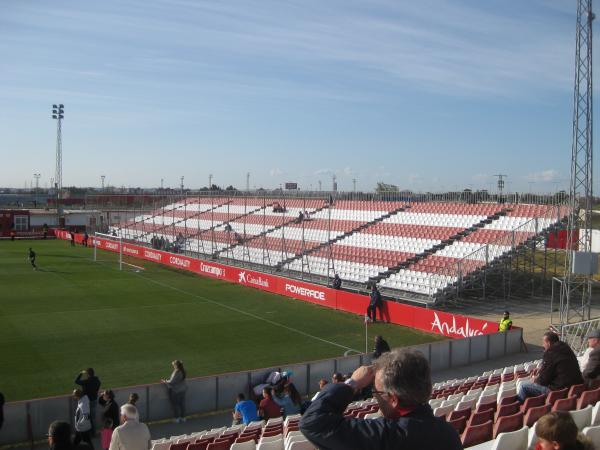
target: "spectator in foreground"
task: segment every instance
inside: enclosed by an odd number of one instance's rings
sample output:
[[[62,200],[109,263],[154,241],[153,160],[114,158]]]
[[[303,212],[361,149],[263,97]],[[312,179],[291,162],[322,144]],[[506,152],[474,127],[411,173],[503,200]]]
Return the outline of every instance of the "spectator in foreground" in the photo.
[[[559,411],[546,414],[538,420],[535,428],[535,432],[538,439],[535,449],[538,450],[593,450],[595,448],[587,438],[578,432],[578,429],[571,415],[567,412],[557,412]]]
[[[113,390],[106,390],[99,396],[99,404],[103,407],[102,418],[102,422],[105,424],[107,419],[112,422],[112,429],[116,428],[119,424],[120,419],[119,408],[115,400],[115,396]]]
[[[345,379],[342,373],[338,372],[334,372],[332,376],[332,383],[344,383]]]
[[[527,397],[542,395],[552,390],[558,390],[570,387],[573,385],[583,383],[583,379],[581,374],[576,356],[568,344],[560,341],[558,335],[553,332],[549,331],[543,334],[543,346],[545,350],[543,355],[541,368],[536,378],[534,383],[522,383],[519,388],[518,395],[520,401],[524,402]]]
[[[390,348],[388,343],[385,341],[381,335],[377,335],[375,338],[374,350],[373,354],[373,358],[378,358],[384,353],[390,352]]]
[[[144,423],[140,423],[137,408],[130,404],[124,404],[120,409],[122,425],[118,426],[113,432],[109,450],[147,450],[151,448],[151,436],[148,427]]]
[[[73,443],[76,445],[83,441],[93,448],[93,445],[91,439],[92,434],[91,433],[92,427],[90,419],[90,414],[89,399],[80,388],[73,391],[73,397],[77,402],[74,419],[75,437]]]
[[[582,374],[584,381],[588,387],[592,387],[594,383],[600,376],[600,330],[594,330],[589,333],[587,337],[588,339],[588,347],[589,353],[586,349],[587,356],[587,360],[582,370]]]
[[[182,362],[179,360],[174,360],[172,363],[173,371],[169,379],[165,379],[161,380],[167,387],[170,400],[174,413],[176,423],[186,422],[185,415],[185,394],[187,389],[186,380],[186,372]]]
[[[420,352],[408,350],[398,350],[385,354],[376,361],[374,366],[364,366],[357,369],[345,384],[331,384],[325,387],[322,392],[307,410],[300,422],[300,431],[313,445],[323,450],[382,449],[457,450],[463,448],[457,431],[442,418],[434,417],[433,412],[428,403],[432,389],[429,363]],[[368,420],[344,417],[344,412],[356,393],[375,382],[373,392],[383,417]]]
[[[505,332],[512,329],[512,320],[510,319],[510,315],[509,311],[504,311],[503,317],[499,323],[498,330],[500,332]]]
[[[269,387],[265,387],[263,390],[263,398],[259,405],[259,415],[261,419],[266,420],[273,418],[281,417],[281,408],[273,399],[272,389]]]
[[[127,404],[128,403],[135,406],[136,406],[136,404],[139,399],[139,395],[136,393],[131,393],[129,396]]]
[[[236,425],[242,423],[246,425],[253,421],[259,421],[256,404],[250,400],[246,400],[243,393],[239,393],[237,396],[237,402],[234,407],[233,416],[233,425]]]
[[[76,445],[72,444],[71,438],[72,430],[69,423],[58,421],[53,421],[50,426],[47,435],[49,448],[52,450],[64,450],[85,449],[89,449],[90,447],[84,444]]]
[[[116,427],[112,420],[108,418],[104,418],[104,425],[100,433],[101,447],[104,450],[109,450],[111,440],[113,431]]]
[[[302,408],[302,398],[300,394],[295,387],[294,383],[288,383],[284,388],[283,392],[283,396],[280,398],[274,395],[273,399],[284,411],[284,417],[291,415],[300,413]]]
[[[81,386],[82,391],[89,398],[91,429],[91,434],[95,435],[95,428],[96,408],[98,401],[98,395],[101,383],[100,379],[95,374],[94,369],[90,367],[80,372],[75,380],[75,384]]]
[[[328,383],[328,381],[324,379],[320,379],[319,382],[319,391],[312,397],[311,401],[314,401]]]

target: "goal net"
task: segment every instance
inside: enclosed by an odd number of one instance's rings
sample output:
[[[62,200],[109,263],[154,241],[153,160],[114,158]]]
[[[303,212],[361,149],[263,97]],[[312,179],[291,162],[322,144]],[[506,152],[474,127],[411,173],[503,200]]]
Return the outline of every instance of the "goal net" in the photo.
[[[94,235],[93,243],[94,249],[94,261],[97,262],[111,262],[109,263],[118,262],[119,270],[123,270],[123,246],[122,237],[96,232]]]

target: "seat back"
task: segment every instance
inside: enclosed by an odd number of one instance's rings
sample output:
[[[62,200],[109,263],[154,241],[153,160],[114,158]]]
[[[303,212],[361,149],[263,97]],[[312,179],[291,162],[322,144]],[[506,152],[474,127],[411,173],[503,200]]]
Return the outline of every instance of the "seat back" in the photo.
[[[525,413],[532,407],[534,407],[541,406],[545,404],[547,395],[546,394],[542,394],[542,395],[531,397],[526,398],[521,408],[521,412]]]
[[[172,444],[170,445],[169,450],[186,450],[187,446],[188,446],[189,440],[187,441],[182,443]]]
[[[592,413],[593,407],[589,404],[587,407],[581,410],[570,410],[569,412],[577,426],[578,429],[581,430],[586,427],[591,426],[592,417]]]
[[[299,441],[296,441],[291,443],[287,448],[287,450],[313,450],[316,448],[307,440],[303,440]]]
[[[433,412],[435,417],[445,417],[448,413],[454,409],[454,404],[453,404],[445,406],[441,406],[437,408],[435,408]]]
[[[467,420],[471,415],[471,411],[472,410],[469,408],[464,409],[451,411],[448,417],[447,418],[448,421],[453,420],[460,419],[458,418],[465,417]]]
[[[569,390],[567,397],[571,397],[574,396],[578,398],[584,391],[585,389],[585,385],[583,384],[576,384],[578,385],[573,385]]]
[[[556,400],[566,398],[568,394],[568,388],[565,388],[561,390],[551,391],[549,393],[546,402],[551,405],[553,405]]]
[[[501,417],[515,414],[520,411],[520,405],[518,401],[508,404],[504,405],[500,405],[498,408],[497,415],[496,414],[497,419]]]
[[[578,403],[577,408],[582,409],[589,405],[593,405],[600,400],[600,389],[595,389],[597,390],[585,391],[581,394]]]
[[[577,397],[573,396],[574,397],[569,397],[562,399],[557,399],[552,408],[552,411],[569,411],[573,410],[577,408]]]
[[[494,411],[490,409],[485,411],[480,412],[476,412],[472,414],[469,421],[469,425],[479,425],[484,423],[488,421],[493,421],[494,417]]]
[[[582,430],[583,434],[591,440],[595,448],[600,448],[600,426],[594,426],[590,427],[587,427]]]
[[[492,439],[493,431],[493,425],[491,420],[479,425],[471,425],[467,426],[462,436],[462,441],[464,449],[465,448],[469,447],[488,441]]]
[[[467,422],[467,418],[464,416],[462,416],[455,419],[450,420],[446,421],[456,430],[458,434],[462,434],[466,427]]]
[[[512,432],[508,432],[500,433],[496,438],[490,450],[517,450],[526,449],[528,445],[528,434],[529,430],[528,427],[523,427],[520,429]]]
[[[283,439],[280,439],[276,441],[264,442],[259,443],[257,447],[255,448],[258,450],[284,450]]]
[[[231,445],[230,450],[255,450],[256,448],[256,443],[254,440],[250,440],[242,442],[237,442],[237,439],[236,442],[235,442]]]
[[[510,432],[518,430],[523,427],[523,422],[524,418],[523,413],[520,411],[512,415],[500,417],[497,421],[494,427],[494,438],[498,436],[498,434],[506,432]]]
[[[545,404],[538,407],[533,407],[529,409],[526,413],[524,418],[524,422],[525,426],[532,427],[535,422],[541,417],[546,414],[550,412],[551,408],[551,404]]]
[[[206,448],[206,450],[229,450],[231,443],[229,440],[225,440],[221,441],[216,441],[209,444]]]

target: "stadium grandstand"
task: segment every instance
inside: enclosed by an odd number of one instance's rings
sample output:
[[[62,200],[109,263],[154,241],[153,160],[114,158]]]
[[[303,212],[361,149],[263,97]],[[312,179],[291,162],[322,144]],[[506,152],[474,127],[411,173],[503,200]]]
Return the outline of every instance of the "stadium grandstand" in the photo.
[[[376,283],[392,298],[427,304],[439,304],[477,285],[482,276],[526,249],[544,250],[550,234],[564,227],[568,211],[567,205],[499,202],[473,202],[405,199],[395,201],[322,198],[302,198],[206,195],[166,199],[157,206],[109,228],[109,232],[126,240],[151,246],[158,244],[183,253],[235,265],[250,266],[257,270],[329,285],[335,273],[340,276],[346,288],[362,292]]]

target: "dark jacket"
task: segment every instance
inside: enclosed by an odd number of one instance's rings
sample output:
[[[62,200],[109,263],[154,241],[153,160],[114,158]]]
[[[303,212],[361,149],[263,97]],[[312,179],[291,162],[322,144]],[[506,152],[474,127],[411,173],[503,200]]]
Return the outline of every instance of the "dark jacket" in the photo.
[[[103,397],[99,397],[98,402],[103,407],[102,418],[102,426],[104,423],[105,419],[112,419],[112,428],[113,430],[120,425],[120,408],[114,400],[110,400],[106,401]]]
[[[377,341],[376,342],[373,355],[374,358],[379,358],[383,353],[390,352],[390,348],[388,343],[383,339]]]
[[[588,362],[582,374],[585,384],[591,385],[594,380],[600,376],[600,345],[590,352]]]
[[[370,306],[379,306],[379,308],[382,304],[382,298],[380,293],[378,289],[374,288],[371,293],[370,296]]]
[[[431,408],[427,405],[421,405],[407,415],[394,420],[381,418],[368,420],[353,418],[344,418],[343,413],[353,397],[353,389],[344,384],[328,384],[321,392],[302,417],[299,428],[310,442],[321,450],[342,450],[363,449],[384,450],[388,449],[401,450],[457,450],[463,448],[457,431],[442,419],[434,417]]]
[[[576,356],[568,344],[559,341],[548,348],[544,353],[542,361],[542,365],[536,381],[540,385],[545,386],[552,390],[559,390],[577,384],[583,383],[583,379],[581,374]]]
[[[83,381],[81,372],[76,379],[74,384],[80,385],[82,388],[84,394],[87,395],[90,401],[96,401],[98,398],[98,393],[101,383],[97,376],[89,377]]]

